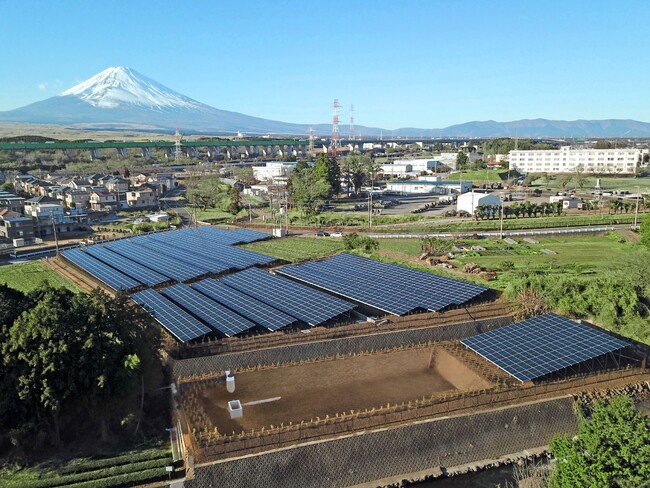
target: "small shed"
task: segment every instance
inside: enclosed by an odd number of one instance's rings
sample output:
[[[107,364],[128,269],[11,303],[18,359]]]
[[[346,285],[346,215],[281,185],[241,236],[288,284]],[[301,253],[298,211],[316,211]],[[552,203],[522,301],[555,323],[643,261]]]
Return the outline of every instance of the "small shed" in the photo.
[[[495,205],[502,206],[502,201],[499,195],[492,193],[485,194],[472,191],[462,194],[457,197],[457,211],[464,211],[473,215],[477,207],[481,205]]]

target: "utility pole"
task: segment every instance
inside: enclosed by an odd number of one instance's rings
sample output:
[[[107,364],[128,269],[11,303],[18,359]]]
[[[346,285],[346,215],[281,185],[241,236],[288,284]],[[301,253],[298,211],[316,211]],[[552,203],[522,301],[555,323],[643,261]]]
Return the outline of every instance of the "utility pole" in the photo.
[[[635,213],[634,224],[633,229],[637,230],[637,223],[639,207],[640,187],[641,186],[637,186],[637,191],[636,206]]]
[[[56,255],[58,258],[59,254],[59,247],[57,234],[56,225],[53,212],[50,212],[53,228],[53,233],[55,240]]]
[[[501,195],[501,199],[500,226],[500,239],[503,239],[504,236],[503,231],[504,210],[504,200],[503,195]]]

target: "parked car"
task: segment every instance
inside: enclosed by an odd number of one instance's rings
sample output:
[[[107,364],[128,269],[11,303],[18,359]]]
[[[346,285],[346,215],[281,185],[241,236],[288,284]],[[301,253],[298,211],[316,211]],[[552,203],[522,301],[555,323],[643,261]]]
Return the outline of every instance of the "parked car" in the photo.
[[[315,236],[320,237],[326,237],[330,235],[330,234],[324,231],[317,231],[315,234]]]
[[[332,237],[343,237],[344,235],[344,233],[342,232],[334,232],[329,235]]]

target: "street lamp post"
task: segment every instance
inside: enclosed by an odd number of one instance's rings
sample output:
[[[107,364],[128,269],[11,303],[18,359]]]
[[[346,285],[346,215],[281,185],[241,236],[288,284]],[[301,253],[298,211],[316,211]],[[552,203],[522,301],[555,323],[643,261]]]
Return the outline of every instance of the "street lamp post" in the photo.
[[[638,214],[639,208],[640,187],[641,186],[637,186],[636,205],[633,229],[637,229]]]

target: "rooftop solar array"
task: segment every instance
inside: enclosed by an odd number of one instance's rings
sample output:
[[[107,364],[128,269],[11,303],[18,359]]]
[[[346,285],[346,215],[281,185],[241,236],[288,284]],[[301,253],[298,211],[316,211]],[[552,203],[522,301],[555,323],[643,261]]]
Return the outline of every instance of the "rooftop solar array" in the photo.
[[[221,279],[223,283],[278,309],[310,325],[318,325],[354,309],[356,305],[313,289],[282,277],[276,276],[257,268],[248,268],[250,269],[226,276]]]
[[[271,331],[275,331],[282,328],[298,322],[297,319],[267,304],[213,279],[206,279],[192,284],[191,287],[199,291],[210,298],[233,310],[244,317]]]
[[[630,344],[584,324],[580,324],[564,317],[551,313],[486,332],[460,341],[472,350],[522,382],[540,377],[623,348]]]
[[[137,303],[144,306],[145,308],[158,322],[181,342],[187,342],[203,336],[211,332],[211,329],[170,301],[152,289],[147,289],[131,295],[132,299]]]
[[[197,291],[184,284],[179,284],[160,290],[163,294],[212,327],[227,336],[232,336],[250,329],[257,325]]]
[[[140,282],[146,285],[153,286],[169,281],[169,278],[149,268],[127,258],[119,254],[113,252],[102,246],[93,246],[84,247],[84,252],[94,257],[119,270]]]
[[[61,252],[62,256],[89,273],[106,285],[115,290],[128,290],[140,286],[140,283],[91,256],[78,249],[74,249]]]
[[[344,253],[328,259],[297,265],[291,265],[278,269],[278,273],[331,292],[391,314],[403,315],[419,309],[438,311],[455,304],[462,304],[478,296],[488,289],[485,287],[404,267]]]

